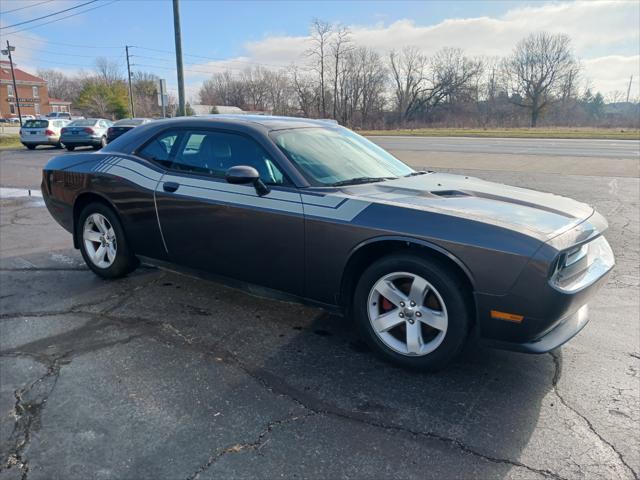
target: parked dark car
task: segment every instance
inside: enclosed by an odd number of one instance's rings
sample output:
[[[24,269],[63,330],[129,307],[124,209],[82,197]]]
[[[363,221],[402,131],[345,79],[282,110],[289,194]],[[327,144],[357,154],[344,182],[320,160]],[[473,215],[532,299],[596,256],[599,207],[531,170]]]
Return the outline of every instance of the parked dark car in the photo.
[[[352,316],[369,345],[383,357],[405,366],[426,369],[441,368],[459,352],[471,331],[494,346],[538,354],[558,347],[578,333],[588,321],[586,305],[615,263],[613,253],[603,234],[607,221],[589,206],[567,198],[450,174],[416,171],[371,142],[344,128],[329,122],[276,117],[215,115],[211,117],[163,120],[143,125],[116,140],[98,153],[55,157],[43,170],[42,193],[51,215],[71,233],[87,264],[99,277],[119,278],[136,269],[140,257],[159,264],[170,263],[186,269],[209,272],[235,286],[259,285],[263,293],[316,304]]]
[[[107,143],[109,143],[117,138],[123,134],[131,130],[136,127],[152,121],[152,119],[146,118],[130,118],[116,121],[112,126],[108,128],[107,133]]]
[[[90,146],[97,150],[107,145],[106,137],[107,129],[114,123],[108,119],[95,118],[74,120],[61,130],[60,142],[64,145],[67,150],[72,151],[79,146]]]

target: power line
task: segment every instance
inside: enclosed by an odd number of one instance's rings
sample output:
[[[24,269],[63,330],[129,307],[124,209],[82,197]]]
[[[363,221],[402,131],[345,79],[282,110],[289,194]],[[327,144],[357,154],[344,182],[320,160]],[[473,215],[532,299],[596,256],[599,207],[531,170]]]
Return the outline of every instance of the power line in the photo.
[[[116,56],[94,55],[89,55],[75,54],[63,52],[58,52],[47,50],[43,50],[39,48],[35,48],[23,46],[19,46],[19,49],[22,50],[24,49],[46,54],[51,55],[59,55],[71,57],[75,57],[90,58],[94,59],[99,56],[99,57],[103,57],[112,59],[116,59],[122,56]]]
[[[16,37],[21,38],[32,41],[51,44],[52,45],[57,45],[69,47],[73,48],[92,49],[116,49],[120,50],[124,47],[122,45],[118,46],[100,46],[82,45],[65,43],[52,41],[36,37],[32,37],[24,35],[15,35]],[[14,35],[14,33],[3,34],[6,35]],[[26,47],[19,46],[21,49]]]
[[[6,14],[15,12],[29,8],[35,7],[41,5],[48,3],[50,3],[55,0],[45,0],[38,3],[32,4],[10,10],[4,11],[3,10],[2,14]]]
[[[83,14],[90,11],[110,5],[120,0],[113,0],[110,2],[106,3],[72,14],[56,19],[36,25],[32,26],[33,27],[28,27],[10,32],[4,34],[6,35],[11,35],[22,31],[29,30],[43,26],[63,20],[72,17]],[[93,0],[88,3],[92,3],[98,0]],[[7,26],[3,28],[8,28]]]
[[[0,30],[11,28],[22,25],[30,23],[47,18],[72,10],[79,8],[86,5],[94,3],[99,0],[92,0],[72,7],[39,17],[21,22],[8,26],[0,27]]]

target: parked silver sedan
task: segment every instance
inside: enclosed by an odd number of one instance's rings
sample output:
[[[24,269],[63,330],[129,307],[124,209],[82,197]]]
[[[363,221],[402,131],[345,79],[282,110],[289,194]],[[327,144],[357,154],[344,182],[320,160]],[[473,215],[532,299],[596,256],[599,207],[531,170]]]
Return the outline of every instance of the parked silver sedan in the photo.
[[[87,118],[89,119],[75,120],[62,129],[61,140],[67,150],[72,151],[79,146],[91,146],[97,150],[107,145],[107,132],[109,127],[113,125],[112,121],[106,119],[96,118]]]
[[[31,150],[35,149],[39,145],[53,145],[59,148],[62,148],[60,137],[62,128],[69,124],[69,120],[61,119],[39,119],[35,120],[27,120],[20,130],[20,142],[26,147]]]

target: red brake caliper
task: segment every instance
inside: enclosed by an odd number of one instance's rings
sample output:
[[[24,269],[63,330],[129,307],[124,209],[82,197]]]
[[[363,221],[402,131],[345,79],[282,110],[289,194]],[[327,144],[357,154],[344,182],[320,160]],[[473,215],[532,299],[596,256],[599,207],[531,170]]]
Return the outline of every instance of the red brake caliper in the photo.
[[[385,312],[392,310],[394,307],[394,305],[386,298],[382,296],[381,297],[381,309],[384,313]]]

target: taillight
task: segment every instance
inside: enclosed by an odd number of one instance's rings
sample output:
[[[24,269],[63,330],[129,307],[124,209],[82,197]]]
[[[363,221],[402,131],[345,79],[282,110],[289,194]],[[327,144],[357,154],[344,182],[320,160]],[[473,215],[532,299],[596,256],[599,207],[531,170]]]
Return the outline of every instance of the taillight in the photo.
[[[55,132],[51,130],[47,129],[45,132],[45,135],[48,136],[54,136],[55,134]]]
[[[62,134],[66,133],[67,129],[66,128],[62,128],[61,130],[61,134]]]
[[[85,128],[84,127],[84,131],[89,134],[94,134],[94,130],[91,128],[87,128],[89,127]]]

